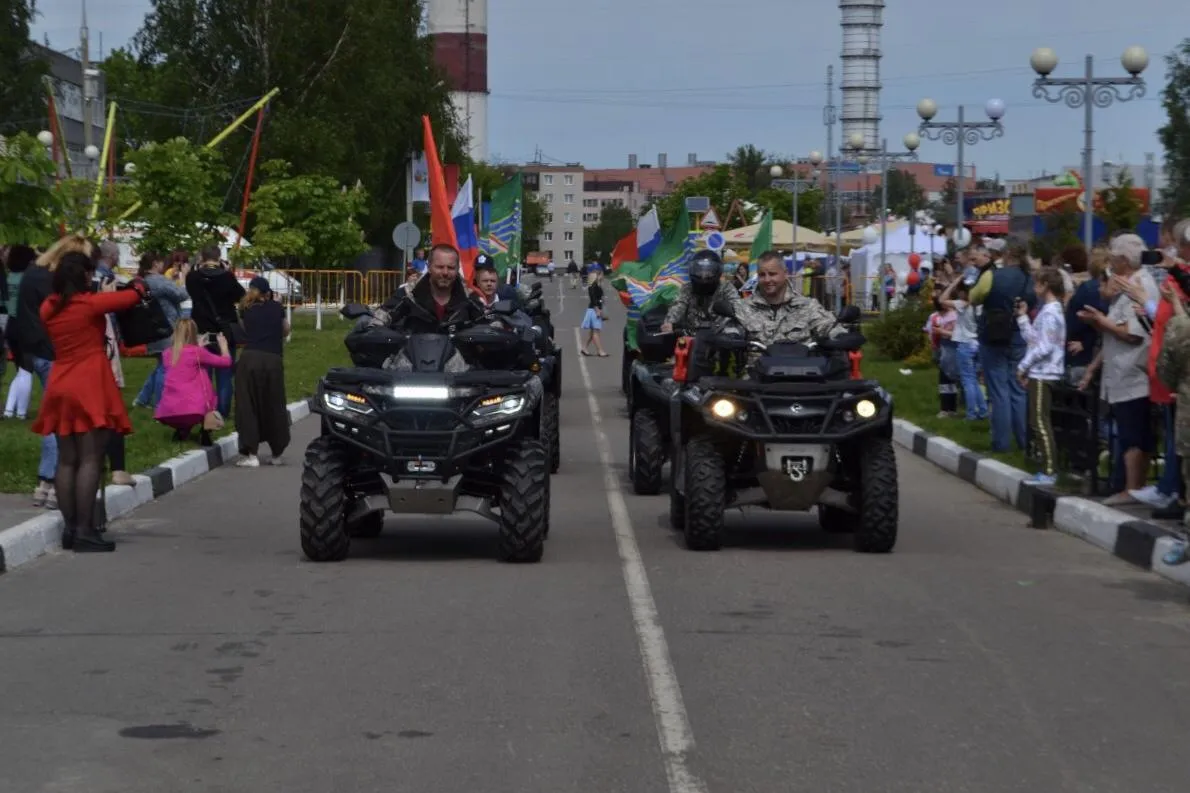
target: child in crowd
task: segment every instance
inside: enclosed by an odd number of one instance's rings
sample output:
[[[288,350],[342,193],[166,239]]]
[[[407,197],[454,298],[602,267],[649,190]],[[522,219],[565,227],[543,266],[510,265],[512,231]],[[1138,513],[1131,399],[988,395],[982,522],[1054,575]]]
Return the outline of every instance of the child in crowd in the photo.
[[[933,294],[935,310],[929,317],[926,326],[922,329],[928,334],[935,361],[938,366],[938,390],[940,407],[939,418],[950,418],[956,416],[958,404],[958,369],[957,346],[952,339],[958,315],[952,308],[943,306],[940,301],[942,290],[938,289]]]
[[[198,334],[196,323],[190,319],[180,319],[175,325],[172,347],[163,353],[163,362],[166,370],[162,396],[153,415],[155,419],[175,430],[175,441],[186,442],[195,426],[201,426],[200,443],[205,446],[211,445],[210,431],[220,429],[224,418],[216,411],[217,399],[206,367],[230,368],[232,364],[227,341],[223,333],[216,336],[220,354],[216,355],[203,348]]]
[[[1028,396],[1028,422],[1041,456],[1042,470],[1026,482],[1033,485],[1052,486],[1056,483],[1056,448],[1050,413],[1052,385],[1062,379],[1065,368],[1065,351],[1066,333],[1063,300],[1065,293],[1064,279],[1059,269],[1048,267],[1038,272],[1034,280],[1034,291],[1041,306],[1031,324],[1028,315],[1028,305],[1022,300],[1017,301],[1017,322],[1028,349],[1018,368],[1018,377]]]

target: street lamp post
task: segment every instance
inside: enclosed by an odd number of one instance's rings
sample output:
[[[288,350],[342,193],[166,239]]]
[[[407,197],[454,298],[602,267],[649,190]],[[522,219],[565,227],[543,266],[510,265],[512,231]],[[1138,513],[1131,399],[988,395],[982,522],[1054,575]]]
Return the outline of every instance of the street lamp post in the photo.
[[[773,187],[791,192],[792,196],[792,249],[795,262],[797,255],[797,239],[799,220],[799,200],[801,188],[800,172],[796,165],[791,168],[793,179],[782,179],[785,170],[779,165],[774,165],[769,169]],[[815,168],[814,177],[816,180],[818,173],[817,168],[823,160],[823,155],[817,151],[812,151],[807,159]]]
[[[1087,55],[1085,59],[1085,72],[1082,78],[1053,78],[1049,76],[1059,64],[1058,55],[1051,48],[1039,48],[1032,53],[1029,63],[1038,76],[1033,85],[1033,97],[1055,103],[1060,102],[1071,108],[1084,108],[1085,144],[1083,152],[1084,222],[1084,243],[1089,250],[1093,246],[1094,182],[1092,171],[1093,145],[1093,111],[1094,107],[1107,108],[1116,101],[1124,102],[1144,97],[1147,85],[1141,75],[1149,63],[1149,56],[1143,47],[1133,46],[1125,49],[1120,62],[1129,77],[1095,77],[1093,73],[1093,56]]]
[[[906,148],[906,152],[887,152],[887,139],[882,139],[880,153],[881,193],[880,226],[880,264],[876,271],[878,279],[886,261],[886,246],[888,203],[887,179],[890,162],[901,160],[916,161],[918,156],[916,152],[920,145],[920,137],[915,133],[910,132],[904,136],[903,143]],[[864,142],[863,136],[858,134],[852,136],[853,148],[862,148]],[[887,311],[887,293],[880,288],[881,301],[880,305],[882,314]]]
[[[974,145],[981,140],[990,140],[1004,136],[1001,120],[1005,112],[1005,104],[999,99],[989,99],[985,105],[985,112],[990,120],[983,122],[966,122],[963,105],[958,107],[958,122],[936,122],[932,120],[937,114],[937,104],[930,98],[920,100],[917,106],[917,113],[922,120],[918,131],[921,136],[931,140],[940,140],[947,145],[957,145],[956,196],[956,223],[955,240],[957,245],[964,227],[963,192],[964,148],[968,145]]]

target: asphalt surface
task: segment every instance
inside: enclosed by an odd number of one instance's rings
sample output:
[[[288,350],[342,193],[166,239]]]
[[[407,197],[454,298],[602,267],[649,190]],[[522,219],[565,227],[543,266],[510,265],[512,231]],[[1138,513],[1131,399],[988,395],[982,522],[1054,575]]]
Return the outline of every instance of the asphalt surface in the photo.
[[[581,292],[566,292],[557,337],[567,345],[562,472],[553,479],[552,534],[540,565],[508,566],[494,561],[494,529],[480,519],[391,519],[379,540],[357,541],[344,564],[306,563],[297,544],[298,468],[221,469],[114,524],[119,551],[105,556],[55,555],[0,578],[0,785],[4,793],[323,793],[330,791],[545,793],[942,792],[1185,793],[1190,712],[1190,604],[1186,592],[1063,534],[1028,530],[1021,515],[909,454],[901,455],[901,542],[891,556],[857,556],[844,539],[818,533],[810,516],[735,515],[729,546],[717,554],[691,554],[665,526],[668,498],[632,496],[625,479],[627,424],[618,388],[620,308],[611,306],[606,358],[577,359],[573,333],[586,302]],[[295,429],[293,461],[317,427],[306,421]]]

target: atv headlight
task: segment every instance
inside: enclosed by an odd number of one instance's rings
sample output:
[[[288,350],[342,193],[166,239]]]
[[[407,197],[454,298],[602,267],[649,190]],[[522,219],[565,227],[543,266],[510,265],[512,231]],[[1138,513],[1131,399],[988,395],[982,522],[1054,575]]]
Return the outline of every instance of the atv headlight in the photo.
[[[856,403],[855,410],[856,414],[862,419],[869,419],[876,415],[878,411],[876,403],[868,399],[862,399]]]
[[[409,401],[445,401],[450,399],[451,395],[450,389],[445,386],[420,386],[396,385],[384,389],[386,395],[396,400]]]
[[[712,414],[718,418],[723,419],[728,419],[734,416],[737,411],[737,407],[731,400],[722,398],[714,401],[710,406]]]
[[[356,394],[348,392],[326,391],[323,395],[322,401],[327,408],[337,413],[352,412],[364,415],[372,413],[372,409],[365,398]]]
[[[527,398],[523,395],[506,395],[486,398],[470,413],[470,419],[483,421],[493,419],[505,419],[516,416],[523,412],[528,404]]]

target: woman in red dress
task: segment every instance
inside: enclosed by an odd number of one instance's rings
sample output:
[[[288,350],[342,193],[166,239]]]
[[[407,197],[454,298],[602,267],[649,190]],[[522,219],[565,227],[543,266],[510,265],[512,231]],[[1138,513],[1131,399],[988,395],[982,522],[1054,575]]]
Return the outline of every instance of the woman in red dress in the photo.
[[[113,552],[116,543],[104,539],[94,526],[94,503],[104,468],[105,448],[111,432],[130,434],[132,429],[105,350],[105,314],[130,310],[146,293],[142,284],[124,291],[95,293],[90,290],[96,263],[84,253],[69,253],[62,257],[53,273],[53,293],[41,306],[40,313],[55,351],[55,361],[33,429],[39,435],[57,435],[59,456],[56,479],[59,507],[64,518],[63,547],[78,552]]]

